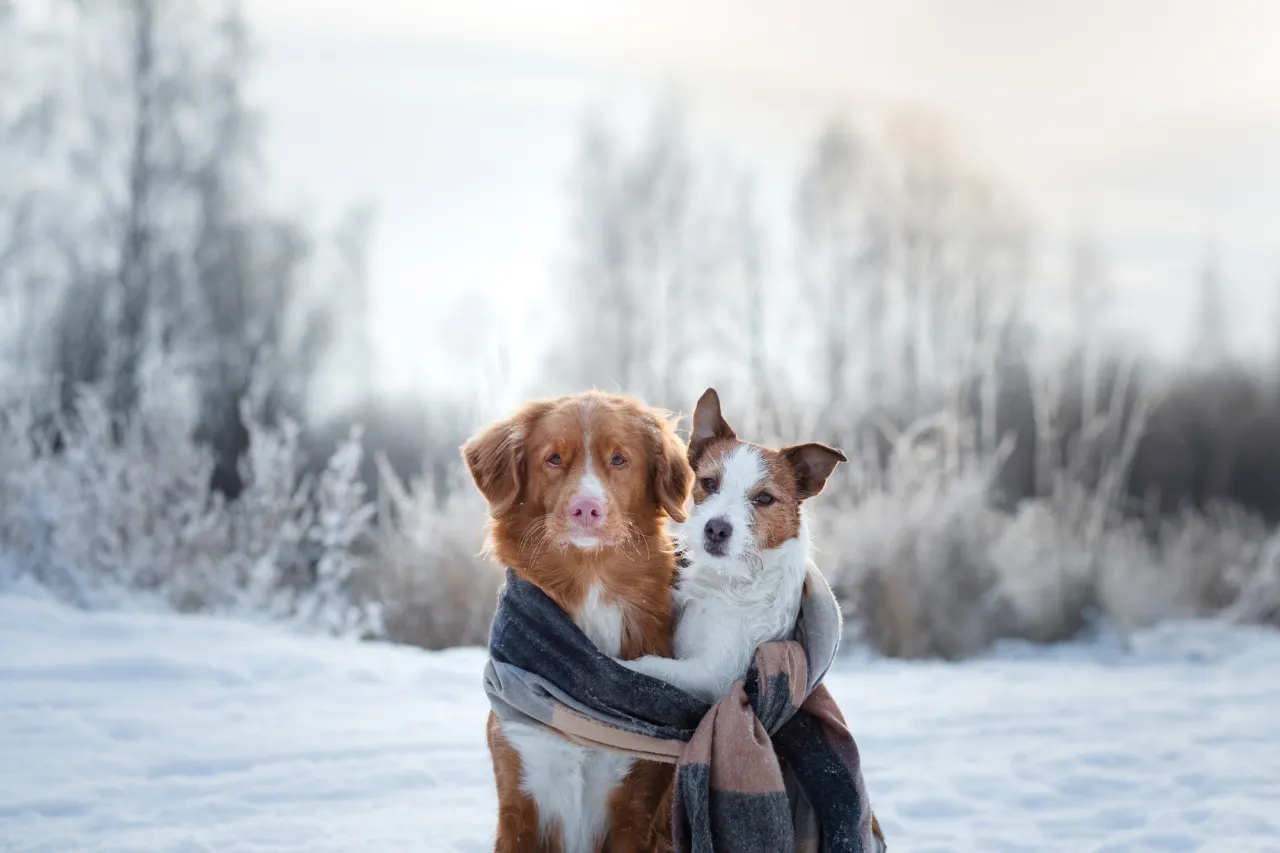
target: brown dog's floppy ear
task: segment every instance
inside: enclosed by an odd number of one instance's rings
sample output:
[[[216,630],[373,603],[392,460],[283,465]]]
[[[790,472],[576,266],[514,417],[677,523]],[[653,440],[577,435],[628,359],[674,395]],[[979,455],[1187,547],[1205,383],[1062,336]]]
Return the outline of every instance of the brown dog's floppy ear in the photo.
[[[461,449],[466,465],[478,488],[490,506],[491,514],[496,517],[508,512],[519,497],[523,475],[525,427],[524,419],[517,416],[492,424],[468,441]]]
[[[714,388],[708,388],[697,402],[692,419],[688,452],[688,459],[691,464],[695,464],[710,441],[718,439],[734,439],[737,435],[722,416],[719,397]]]
[[[671,519],[679,523],[685,521],[687,516],[684,508],[692,482],[693,474],[687,461],[685,448],[675,432],[670,419],[660,412],[654,412],[653,416],[657,446],[654,453],[653,480],[654,491],[658,504]]]
[[[816,495],[821,492],[828,478],[839,463],[848,461],[844,454],[838,450],[819,443],[807,443],[786,448],[780,451],[790,464],[795,472],[797,485],[797,499],[802,500]]]

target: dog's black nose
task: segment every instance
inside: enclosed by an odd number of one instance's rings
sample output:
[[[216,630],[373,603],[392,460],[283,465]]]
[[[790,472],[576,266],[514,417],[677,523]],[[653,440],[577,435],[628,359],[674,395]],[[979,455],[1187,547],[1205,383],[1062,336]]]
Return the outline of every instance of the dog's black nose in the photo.
[[[721,545],[729,539],[732,533],[732,526],[728,521],[722,518],[716,518],[707,522],[704,532],[707,543],[713,545]]]

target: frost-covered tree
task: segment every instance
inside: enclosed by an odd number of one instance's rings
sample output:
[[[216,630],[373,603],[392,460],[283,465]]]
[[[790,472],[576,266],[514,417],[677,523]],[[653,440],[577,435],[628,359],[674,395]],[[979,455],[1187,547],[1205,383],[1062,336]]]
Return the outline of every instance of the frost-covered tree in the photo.
[[[819,431],[835,438],[852,400],[864,409],[870,401],[883,401],[890,368],[890,256],[889,189],[884,161],[865,136],[835,121],[822,130],[798,183],[795,202],[799,282],[808,301],[818,350],[815,354],[823,409]]]
[[[563,301],[570,314],[570,335],[576,346],[566,359],[578,382],[657,396],[673,381],[672,365],[689,342],[680,334],[685,326],[682,311],[693,273],[685,242],[690,214],[690,154],[678,114],[671,112],[658,116],[641,150],[627,153],[601,124],[591,123],[585,131],[575,179],[575,210],[576,252]]]
[[[945,127],[932,117],[909,114],[890,124],[888,147],[894,187],[892,227],[893,262],[903,313],[903,335],[897,367],[904,376],[903,398],[909,409],[923,402],[929,391],[956,383],[975,371],[992,376],[1002,356],[1010,354],[1020,344],[1029,274],[1029,230],[1019,206],[1002,187],[977,169],[957,148]]]
[[[858,417],[880,407],[901,415],[919,414],[977,375],[993,379],[1004,366],[1004,357],[1019,345],[1028,276],[1028,232],[1019,209],[999,185],[987,179],[958,153],[942,126],[918,115],[890,121],[882,128],[831,122],[818,137],[797,186],[794,207],[798,278],[816,348],[806,362],[812,365],[821,432],[833,440],[850,442]]]
[[[574,259],[559,296],[565,324],[552,355],[555,375],[565,377],[565,387],[599,386],[638,394],[658,404],[674,408],[689,404],[698,381],[690,372],[709,363],[745,365],[748,353],[740,343],[744,324],[763,321],[758,309],[752,321],[743,307],[744,289],[758,296],[761,249],[745,181],[731,167],[708,169],[695,156],[682,114],[672,104],[657,110],[640,146],[628,151],[605,126],[592,122],[585,132],[574,184]]]
[[[56,127],[57,102],[46,72],[45,50],[31,38],[34,25],[27,21],[22,9],[10,2],[0,4],[0,351],[5,357],[0,380],[30,388],[40,381],[30,368],[44,355],[40,321],[46,304],[43,294],[50,289],[49,264],[42,255],[39,233],[49,212],[44,186],[51,178],[41,161]]]
[[[332,339],[334,305],[348,312],[362,304],[368,217],[353,217],[331,235],[275,211],[266,203],[259,151],[260,120],[244,95],[251,64],[251,42],[238,0],[110,0],[103,2],[17,3],[33,12],[1,26],[0,57],[0,79],[20,78],[28,89],[0,88],[0,299],[21,319],[4,341],[14,349],[16,363],[46,366],[62,387],[64,406],[71,410],[81,385],[103,385],[116,419],[134,413],[143,376],[160,362],[196,378],[198,433],[214,450],[218,489],[233,496],[240,487],[237,464],[248,439],[239,404],[256,382],[264,418],[303,414]]]

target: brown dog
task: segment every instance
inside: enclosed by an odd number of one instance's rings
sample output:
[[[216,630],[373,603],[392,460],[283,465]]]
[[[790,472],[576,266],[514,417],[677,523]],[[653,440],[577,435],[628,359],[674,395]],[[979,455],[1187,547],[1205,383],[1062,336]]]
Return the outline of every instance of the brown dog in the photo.
[[[530,404],[510,418],[492,425],[462,447],[466,464],[490,508],[490,543],[495,559],[541,589],[565,611],[604,654],[627,659],[648,655],[671,655],[670,601],[675,560],[662,518],[681,520],[692,477],[684,449],[665,415],[631,399],[589,392]],[[495,851],[539,851],[543,853],[630,853],[648,849],[655,811],[665,806],[673,767],[580,747],[557,736],[489,715],[488,736],[500,803]]]

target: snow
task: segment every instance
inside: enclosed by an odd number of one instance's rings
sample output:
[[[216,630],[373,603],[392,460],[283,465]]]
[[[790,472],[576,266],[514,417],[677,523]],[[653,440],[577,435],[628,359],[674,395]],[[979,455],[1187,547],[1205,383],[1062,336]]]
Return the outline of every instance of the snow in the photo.
[[[217,618],[139,613],[87,613],[13,590],[0,596],[0,851],[193,853],[255,851],[478,851],[491,849],[495,802],[483,734],[482,650],[472,648],[439,653],[286,633],[278,628]],[[859,739],[874,803],[894,851],[1280,851],[1280,635],[1216,624],[1167,625],[1128,642],[1096,641],[1046,650],[1012,646],[969,664],[907,663],[846,654],[828,681]]]

